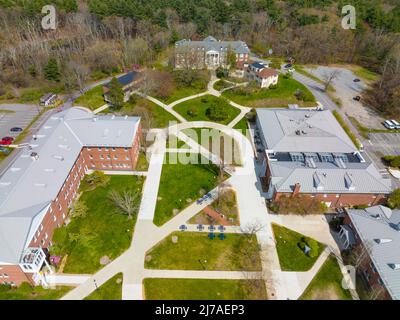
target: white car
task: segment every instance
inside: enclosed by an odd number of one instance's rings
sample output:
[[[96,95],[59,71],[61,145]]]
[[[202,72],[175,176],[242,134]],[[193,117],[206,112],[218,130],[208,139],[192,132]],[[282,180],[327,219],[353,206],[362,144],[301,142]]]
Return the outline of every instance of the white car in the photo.
[[[396,125],[391,121],[389,120],[385,120],[383,123],[383,124],[387,129],[391,130],[396,129]]]
[[[389,120],[394,124],[395,128],[396,129],[400,129],[400,123],[395,120],[391,119],[393,120]]]

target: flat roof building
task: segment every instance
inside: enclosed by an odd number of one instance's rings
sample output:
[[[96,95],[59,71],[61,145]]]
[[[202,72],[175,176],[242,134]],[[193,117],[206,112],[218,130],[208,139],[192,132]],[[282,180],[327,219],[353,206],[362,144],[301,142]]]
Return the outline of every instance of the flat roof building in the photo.
[[[346,133],[329,110],[321,111],[308,110],[270,109],[257,109],[257,132],[265,157],[262,170],[263,187],[269,199],[278,200],[280,196],[300,193],[319,199],[332,208],[357,204],[374,205],[380,203],[391,190],[391,181],[382,177],[372,162],[367,162],[354,145]]]
[[[44,279],[23,276],[24,273],[32,273],[37,276],[45,261],[45,254],[42,253],[41,262],[34,268],[28,265],[23,268],[24,253],[34,251],[40,253],[49,246],[54,229],[62,224],[66,217],[70,205],[79,186],[80,181],[88,170],[133,170],[136,164],[139,147],[140,117],[125,117],[110,115],[96,115],[82,108],[71,108],[71,109],[52,115],[33,137],[28,146],[25,147],[0,179],[0,267],[8,266],[15,277],[8,277],[8,282],[18,284],[23,281],[30,281],[36,284]],[[113,161],[99,156],[103,153],[112,154]],[[49,215],[53,216],[50,224],[44,225]],[[19,272],[21,266],[23,273]]]

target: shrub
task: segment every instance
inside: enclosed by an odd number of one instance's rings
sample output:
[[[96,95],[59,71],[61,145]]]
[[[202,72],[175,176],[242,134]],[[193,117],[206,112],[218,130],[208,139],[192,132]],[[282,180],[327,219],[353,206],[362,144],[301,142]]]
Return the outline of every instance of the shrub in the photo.
[[[208,117],[209,118],[214,121],[221,121],[225,120],[228,116],[228,114],[227,112],[221,105],[217,104],[213,104],[206,110],[206,114]]]
[[[325,203],[321,202],[314,198],[312,198],[300,194],[295,196],[283,196],[278,199],[274,204],[277,212],[281,214],[299,214],[303,215],[314,214],[321,214],[325,212],[327,208]]]
[[[392,167],[400,168],[400,156],[387,155],[389,156],[385,156],[381,159],[385,160],[383,161],[388,164]]]
[[[393,191],[389,197],[387,203],[389,207],[393,209],[400,208],[400,189],[397,189]]]
[[[222,67],[218,67],[216,70],[216,76],[219,78],[223,78],[225,75],[224,69]]]
[[[87,191],[88,190],[92,190],[100,186],[104,186],[107,185],[110,179],[111,178],[103,173],[105,172],[98,171],[94,171],[92,174],[88,175],[86,175],[83,181],[86,186]]]
[[[298,244],[299,248],[304,252],[305,252],[306,245],[309,249],[309,250],[307,253],[307,254],[310,258],[314,258],[318,256],[319,252],[319,245],[317,241],[311,238],[307,237],[303,237],[299,243]]]

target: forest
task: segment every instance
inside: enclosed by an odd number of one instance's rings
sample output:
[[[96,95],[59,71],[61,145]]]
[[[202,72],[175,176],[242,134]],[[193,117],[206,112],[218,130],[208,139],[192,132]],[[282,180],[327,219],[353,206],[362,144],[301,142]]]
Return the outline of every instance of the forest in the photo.
[[[200,39],[209,34],[219,39],[239,39],[247,42],[253,52],[264,57],[271,48],[275,57],[295,56],[299,63],[311,64],[346,63],[358,64],[380,74],[381,78],[365,94],[367,102],[382,113],[394,114],[400,111],[400,0],[397,0],[184,0],[0,0],[0,98],[7,99],[21,95],[21,90],[39,84],[57,86],[66,91],[81,88],[87,81],[101,78],[133,64],[156,66],[162,57],[170,57],[174,42],[180,39]],[[50,2],[57,6],[58,28],[52,32],[41,29],[41,8]],[[341,27],[341,8],[349,3],[356,7],[357,25],[356,30],[346,30]]]

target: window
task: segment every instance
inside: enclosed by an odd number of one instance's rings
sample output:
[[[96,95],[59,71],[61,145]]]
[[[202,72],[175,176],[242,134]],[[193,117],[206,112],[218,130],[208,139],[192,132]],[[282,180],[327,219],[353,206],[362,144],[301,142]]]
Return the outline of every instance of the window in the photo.
[[[101,151],[103,149],[100,147],[98,147],[98,151]]]
[[[89,158],[92,159],[93,159],[93,157],[90,153],[89,155]]]

